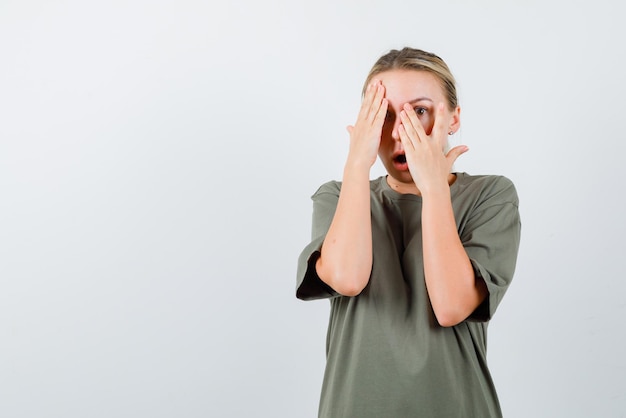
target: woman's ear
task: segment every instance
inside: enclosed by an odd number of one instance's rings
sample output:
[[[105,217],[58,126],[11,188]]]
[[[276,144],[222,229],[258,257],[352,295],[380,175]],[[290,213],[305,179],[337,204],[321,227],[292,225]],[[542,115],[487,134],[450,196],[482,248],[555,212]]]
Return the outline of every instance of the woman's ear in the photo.
[[[459,130],[460,126],[460,112],[461,110],[460,106],[457,106],[452,113],[452,115],[450,121],[450,125],[448,131],[449,135],[451,135],[455,133]]]

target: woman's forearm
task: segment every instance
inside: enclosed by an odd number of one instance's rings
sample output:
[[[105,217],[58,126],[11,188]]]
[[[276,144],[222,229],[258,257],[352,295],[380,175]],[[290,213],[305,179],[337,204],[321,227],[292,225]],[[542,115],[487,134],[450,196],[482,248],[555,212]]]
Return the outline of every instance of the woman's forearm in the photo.
[[[348,161],[345,166],[342,185],[335,214],[321,249],[321,255],[316,264],[316,269],[319,277],[327,284],[340,294],[347,296],[356,296],[363,290],[368,283],[372,267],[372,237],[370,207],[369,164],[364,164]]]
[[[442,189],[423,196],[422,219],[422,233],[425,281],[432,307],[440,325],[445,326],[452,326],[464,321],[482,302],[488,293],[484,281],[476,279],[470,260],[460,240],[457,229],[451,204],[449,188]]]

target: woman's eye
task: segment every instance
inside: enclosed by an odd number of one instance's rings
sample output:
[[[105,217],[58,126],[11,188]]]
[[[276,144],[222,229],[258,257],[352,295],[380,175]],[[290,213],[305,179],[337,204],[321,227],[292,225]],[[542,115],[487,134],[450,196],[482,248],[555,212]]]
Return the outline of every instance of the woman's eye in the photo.
[[[426,112],[428,110],[422,107],[415,107],[414,110],[415,111],[417,115],[424,115]]]

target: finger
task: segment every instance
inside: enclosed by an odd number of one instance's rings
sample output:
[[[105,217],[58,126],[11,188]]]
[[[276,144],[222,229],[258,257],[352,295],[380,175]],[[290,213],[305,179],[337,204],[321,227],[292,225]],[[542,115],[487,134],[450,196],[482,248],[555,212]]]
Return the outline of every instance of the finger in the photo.
[[[400,113],[401,123],[398,128],[399,133],[401,128],[405,133],[409,140],[410,139],[414,148],[420,142],[425,135],[421,137],[418,131],[414,125],[408,113],[404,109]]]
[[[405,126],[401,124],[398,128],[398,132],[405,152],[409,153],[415,150],[415,145],[413,141],[407,132]]]
[[[383,104],[385,89],[383,85],[379,83],[376,86],[376,92],[370,107],[370,112],[368,118],[372,124],[374,123],[380,115],[380,111]],[[385,114],[386,116],[386,109]]]
[[[404,118],[402,123],[406,126],[409,133],[413,132],[416,138],[420,141],[427,138],[426,133],[414,109],[413,109],[409,103],[405,104],[401,113],[401,118]]]
[[[376,113],[373,121],[373,125],[375,129],[380,129],[381,131],[386,118],[388,107],[388,100],[384,98],[381,99],[381,104]]]
[[[380,81],[378,80],[373,80],[367,88],[365,95],[362,101],[361,106],[358,117],[358,119],[363,120],[367,120],[370,114],[371,107],[373,102],[374,102]]]
[[[447,132],[448,130],[445,123],[446,122],[445,113],[445,104],[440,102],[437,106],[436,111],[434,117],[434,121],[433,128],[431,132],[431,136],[443,143],[443,142],[447,136]]]
[[[468,151],[470,149],[465,145],[459,145],[449,150],[447,154],[446,153],[446,157],[451,167],[458,157]]]

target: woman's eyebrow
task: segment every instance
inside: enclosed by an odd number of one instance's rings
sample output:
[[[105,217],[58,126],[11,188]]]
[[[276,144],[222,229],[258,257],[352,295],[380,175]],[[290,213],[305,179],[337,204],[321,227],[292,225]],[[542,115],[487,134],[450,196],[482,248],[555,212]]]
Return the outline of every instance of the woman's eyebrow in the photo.
[[[426,101],[433,102],[433,100],[427,97],[419,97],[407,102],[410,103],[414,103],[422,101]]]

